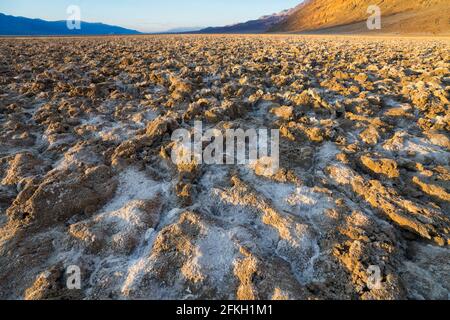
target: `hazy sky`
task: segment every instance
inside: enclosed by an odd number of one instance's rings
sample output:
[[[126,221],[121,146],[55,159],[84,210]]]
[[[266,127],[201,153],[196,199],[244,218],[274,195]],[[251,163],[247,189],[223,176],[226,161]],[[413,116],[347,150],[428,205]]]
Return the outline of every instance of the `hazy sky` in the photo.
[[[63,20],[67,19],[66,8],[71,5],[78,5],[81,9],[81,20],[91,22],[102,22],[135,29],[146,32],[161,31],[174,28],[185,27],[222,26],[257,18],[263,15],[278,12],[296,6],[302,0],[146,0],[25,0],[0,0],[0,12],[12,15],[49,20]]]

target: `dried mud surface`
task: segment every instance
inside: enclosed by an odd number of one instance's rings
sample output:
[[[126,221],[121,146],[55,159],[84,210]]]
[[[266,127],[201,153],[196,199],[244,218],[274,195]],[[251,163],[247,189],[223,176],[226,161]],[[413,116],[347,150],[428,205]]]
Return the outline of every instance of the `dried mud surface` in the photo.
[[[0,39],[0,299],[449,299],[450,285],[450,185],[449,40],[274,36],[151,36],[143,37],[48,39]],[[202,120],[206,128],[266,128],[281,129],[280,171],[267,177],[259,166],[190,165],[176,166],[170,161],[172,131],[178,128],[192,128],[195,120]],[[82,270],[82,290],[66,289],[66,267],[77,264]],[[382,286],[370,289],[367,269],[374,265],[381,267]]]

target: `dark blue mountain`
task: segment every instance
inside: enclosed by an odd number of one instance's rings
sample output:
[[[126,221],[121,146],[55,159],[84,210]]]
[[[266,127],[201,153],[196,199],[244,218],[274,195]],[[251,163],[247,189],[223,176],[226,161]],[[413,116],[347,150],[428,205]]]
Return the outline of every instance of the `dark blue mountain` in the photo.
[[[71,30],[67,28],[66,21],[47,21],[39,19],[33,19],[22,17],[18,17],[7,15],[0,13],[0,35],[17,36],[55,36],[78,35],[130,35],[139,34],[140,32],[116,26],[113,26],[101,23],[95,23],[81,22],[81,29],[77,30],[78,29]]]

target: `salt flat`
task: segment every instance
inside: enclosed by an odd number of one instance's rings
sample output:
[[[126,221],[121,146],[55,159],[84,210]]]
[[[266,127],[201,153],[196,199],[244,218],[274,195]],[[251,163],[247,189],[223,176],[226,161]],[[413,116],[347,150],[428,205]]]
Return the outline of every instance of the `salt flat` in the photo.
[[[450,185],[449,38],[273,35],[195,35],[189,36],[158,36],[0,39],[0,298],[46,299],[50,298],[259,299],[448,299],[450,287]],[[194,121],[202,121],[205,129],[264,128],[280,129],[280,169],[273,175],[264,174],[259,165],[236,165],[174,164],[169,157],[174,146],[171,135],[177,128],[192,130]],[[66,289],[66,268],[72,265],[81,267],[81,290]],[[380,277],[374,286],[372,268],[378,268]]]

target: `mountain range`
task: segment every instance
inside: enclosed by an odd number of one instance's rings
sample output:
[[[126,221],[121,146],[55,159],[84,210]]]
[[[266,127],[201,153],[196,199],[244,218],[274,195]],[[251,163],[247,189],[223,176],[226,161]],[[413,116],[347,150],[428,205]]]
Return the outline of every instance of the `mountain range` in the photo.
[[[450,34],[450,9],[449,0],[305,0],[294,8],[277,14],[262,17],[259,19],[237,24],[231,26],[208,28],[197,31],[197,33],[263,33],[267,32],[278,33],[345,33],[352,34],[369,33],[416,34]],[[382,28],[378,30],[368,30],[366,22],[370,15],[367,8],[374,5],[378,6],[381,11]]]
[[[276,26],[282,22],[295,12],[296,8],[291,8],[274,14],[268,15],[263,16],[258,19],[254,20],[250,20],[246,22],[220,27],[210,27],[199,30],[191,33],[208,33],[212,34],[225,33],[223,34],[232,33],[265,33],[270,29]]]
[[[270,28],[268,32],[301,32],[324,33],[366,33],[370,32],[407,34],[411,33],[442,34],[450,34],[450,0],[333,0],[306,0],[290,15],[280,23]],[[368,30],[366,22],[370,14],[366,12],[369,6],[377,5],[381,11],[381,20],[382,28],[378,30]]]
[[[95,23],[81,22],[81,29],[77,30],[78,29],[71,30],[67,28],[67,21],[47,21],[39,19],[33,19],[22,17],[18,17],[7,15],[0,13],[0,35],[17,36],[34,36],[79,35],[128,35],[139,34],[140,32],[133,30],[101,23]]]

